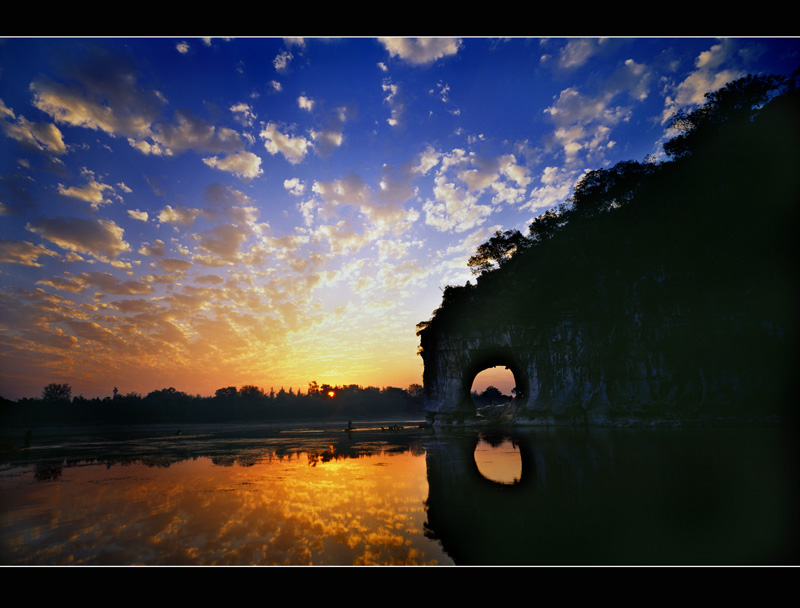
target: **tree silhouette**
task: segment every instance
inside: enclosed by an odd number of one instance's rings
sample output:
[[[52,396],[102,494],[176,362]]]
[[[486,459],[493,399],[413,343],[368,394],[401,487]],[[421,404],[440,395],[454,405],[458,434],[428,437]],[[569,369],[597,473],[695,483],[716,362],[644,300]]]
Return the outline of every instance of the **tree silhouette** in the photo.
[[[47,402],[55,403],[56,402],[69,402],[71,399],[71,389],[70,385],[65,383],[61,384],[55,383],[51,383],[44,387],[42,395],[42,399]]]
[[[473,274],[480,274],[492,269],[495,265],[500,266],[514,254],[520,246],[524,243],[525,239],[521,233],[517,230],[506,230],[504,233],[498,230],[490,240],[478,247],[476,254],[470,257],[468,261],[468,265],[472,270]]]

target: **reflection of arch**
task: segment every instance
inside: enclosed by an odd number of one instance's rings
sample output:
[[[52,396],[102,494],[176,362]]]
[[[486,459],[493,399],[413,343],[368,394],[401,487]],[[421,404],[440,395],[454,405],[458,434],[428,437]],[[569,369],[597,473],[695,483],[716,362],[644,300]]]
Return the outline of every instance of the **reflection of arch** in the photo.
[[[530,438],[518,433],[513,429],[486,430],[461,437],[449,437],[446,442],[439,443],[438,450],[440,455],[445,452],[448,454],[448,474],[454,474],[463,479],[468,479],[476,487],[484,487],[490,492],[518,490],[535,485],[537,466],[537,456],[536,449]],[[514,484],[499,484],[485,477],[479,470],[474,455],[482,438],[490,443],[498,443],[506,439],[511,440],[519,450],[521,462],[520,480]]]
[[[530,467],[526,467],[522,457],[521,447],[518,441],[506,434],[480,434],[478,442],[473,453],[473,458],[479,473],[487,480],[500,485],[515,485],[522,482],[523,471],[528,476],[530,472]]]
[[[530,382],[524,367],[512,349],[504,348],[483,348],[470,351],[470,359],[462,369],[462,401],[472,403],[470,393],[473,382],[478,374],[487,369],[499,366],[506,367],[513,375],[517,391],[515,399],[520,399],[529,394]]]

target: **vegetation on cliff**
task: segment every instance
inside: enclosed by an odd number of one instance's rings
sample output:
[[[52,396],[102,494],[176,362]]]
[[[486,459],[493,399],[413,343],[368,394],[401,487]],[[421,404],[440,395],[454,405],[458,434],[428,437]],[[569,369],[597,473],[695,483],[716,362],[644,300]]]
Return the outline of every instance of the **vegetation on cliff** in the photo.
[[[748,76],[706,96],[706,103],[694,111],[677,114],[671,121],[677,135],[664,145],[665,161],[628,161],[586,173],[565,202],[535,219],[525,235],[516,230],[499,231],[468,260],[477,281],[445,288],[440,308],[417,327],[422,350],[435,349],[437,336],[474,329],[487,331],[512,324],[546,329],[566,323],[581,328],[582,350],[592,349],[598,373],[607,380],[624,375],[638,362],[655,355],[662,375],[701,377],[703,395],[718,385],[741,400],[783,398],[794,376],[790,364],[795,353],[797,297],[795,268],[797,213],[800,200],[800,72],[790,77]]]

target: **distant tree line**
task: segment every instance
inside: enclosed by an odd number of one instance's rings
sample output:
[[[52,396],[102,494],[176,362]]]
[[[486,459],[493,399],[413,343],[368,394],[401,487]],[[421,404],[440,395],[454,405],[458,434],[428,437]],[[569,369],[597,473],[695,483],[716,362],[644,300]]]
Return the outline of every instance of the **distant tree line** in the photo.
[[[413,383],[406,389],[391,387],[362,387],[354,384],[341,386],[314,382],[309,383],[307,392],[280,389],[267,391],[254,385],[222,387],[216,390],[214,396],[191,395],[171,387],[153,391],[144,396],[134,392],[102,398],[87,398],[73,395],[69,384],[52,383],[43,388],[42,397],[0,401],[0,422],[3,427],[91,425],[225,423],[263,423],[298,420],[370,420],[412,418],[422,416],[422,386]]]

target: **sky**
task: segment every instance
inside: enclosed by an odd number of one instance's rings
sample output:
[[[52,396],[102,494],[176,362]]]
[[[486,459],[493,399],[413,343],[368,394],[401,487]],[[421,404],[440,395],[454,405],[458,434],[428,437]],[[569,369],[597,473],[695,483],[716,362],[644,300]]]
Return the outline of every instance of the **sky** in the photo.
[[[92,398],[172,387],[190,394],[211,395],[220,387],[247,385],[305,392],[309,382],[403,388],[423,382],[415,324],[430,318],[446,286],[474,280],[466,260],[497,230],[526,229],[534,218],[567,199],[581,174],[625,160],[661,159],[671,114],[703,104],[704,94],[746,74],[790,74],[800,63],[799,38],[342,38],[17,38],[0,39],[0,396],[10,399],[40,396],[45,384],[69,382],[73,394]]]

